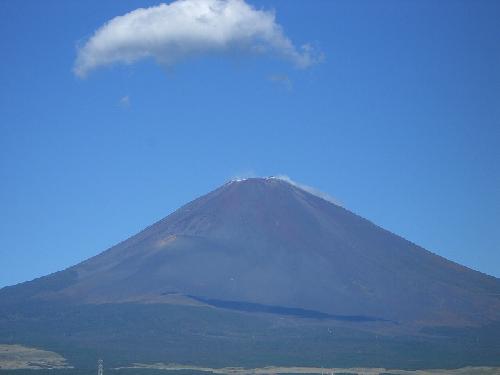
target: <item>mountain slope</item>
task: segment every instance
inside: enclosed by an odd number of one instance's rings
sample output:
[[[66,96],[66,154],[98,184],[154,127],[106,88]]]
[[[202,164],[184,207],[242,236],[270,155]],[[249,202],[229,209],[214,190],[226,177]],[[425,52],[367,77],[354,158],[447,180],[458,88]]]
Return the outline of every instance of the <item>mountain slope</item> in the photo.
[[[481,325],[500,320],[500,280],[466,268],[429,252],[336,205],[277,178],[256,178],[230,182],[190,203],[129,239],[90,259],[68,269],[46,277],[0,290],[0,304],[42,300],[75,304],[116,303],[123,302],[191,304],[195,305],[209,301],[240,303],[312,311],[333,316],[358,316],[401,323],[416,323],[426,325]]]

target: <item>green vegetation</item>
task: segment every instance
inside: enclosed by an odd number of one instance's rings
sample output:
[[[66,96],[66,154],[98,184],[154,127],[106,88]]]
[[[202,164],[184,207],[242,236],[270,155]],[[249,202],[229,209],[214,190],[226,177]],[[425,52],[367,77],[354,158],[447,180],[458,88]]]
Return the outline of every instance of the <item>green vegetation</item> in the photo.
[[[245,367],[260,367],[270,365],[293,366],[316,366],[345,368],[358,367],[413,368],[450,368],[471,365],[500,366],[500,324],[480,329],[472,329],[456,331],[437,328],[426,330],[425,335],[417,337],[392,337],[377,335],[362,330],[363,323],[343,327],[334,322],[287,318],[270,315],[247,314],[211,308],[154,304],[122,304],[84,305],[67,308],[60,306],[39,304],[13,308],[3,307],[0,313],[0,342],[6,344],[19,344],[53,351],[60,354],[79,370],[67,374],[79,374],[77,371],[94,370],[97,358],[104,358],[106,367],[118,367],[138,363],[181,363],[214,367],[240,366]],[[330,329],[335,324],[333,335]]]

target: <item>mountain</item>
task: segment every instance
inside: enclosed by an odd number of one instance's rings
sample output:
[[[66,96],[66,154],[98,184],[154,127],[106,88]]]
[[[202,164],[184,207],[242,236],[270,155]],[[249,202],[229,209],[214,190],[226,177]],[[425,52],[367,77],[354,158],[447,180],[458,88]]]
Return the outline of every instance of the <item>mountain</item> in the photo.
[[[364,316],[400,322],[414,321],[455,324],[489,321],[500,318],[500,281],[437,256],[383,229],[337,205],[277,178],[252,178],[228,183],[216,190],[190,203],[129,239],[90,259],[59,273],[2,290],[0,298],[55,300],[66,300],[73,303],[170,302],[177,297],[243,302],[311,310],[333,315]]]
[[[0,309],[5,327],[31,306],[29,317],[41,315],[44,308],[58,307],[58,311],[95,311],[105,315],[110,307],[118,316],[128,309],[141,309],[137,316],[147,310],[145,321],[157,319],[158,311],[184,311],[180,315],[198,314],[195,325],[211,314],[223,314],[226,319],[239,319],[238,327],[260,319],[273,319],[272,327],[279,323],[293,329],[330,324],[361,332],[396,335],[411,334],[421,340],[433,330],[468,330],[478,337],[478,329],[500,325],[500,280],[449,261],[381,228],[344,208],[282,179],[270,177],[232,181],[193,201],[132,237],[94,257],[60,272],[0,290]],[[20,332],[29,329],[21,324],[17,331],[11,327],[3,331],[13,343],[17,339],[30,343]],[[233,335],[236,328],[224,327],[224,335]],[[499,341],[494,339],[493,355],[498,354]],[[214,326],[228,323],[215,319]],[[250,337],[248,332],[240,337],[244,341]],[[190,335],[181,331],[182,340]],[[152,307],[160,309],[153,315]],[[165,322],[161,329],[173,323]],[[0,316],[0,342],[2,331]]]

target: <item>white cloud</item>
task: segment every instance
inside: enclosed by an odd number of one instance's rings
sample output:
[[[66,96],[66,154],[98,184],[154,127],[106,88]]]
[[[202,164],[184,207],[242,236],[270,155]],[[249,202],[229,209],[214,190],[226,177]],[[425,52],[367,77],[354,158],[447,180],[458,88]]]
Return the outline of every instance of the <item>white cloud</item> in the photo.
[[[269,77],[269,80],[272,82],[283,85],[288,91],[292,90],[293,84],[292,86],[292,82],[288,75],[282,75],[276,74],[278,75],[273,75]]]
[[[339,200],[324,192],[318,189],[292,180],[289,176],[285,175],[278,175],[267,177],[260,177],[253,172],[249,172],[244,174],[239,174],[231,178],[228,182],[229,183],[241,182],[249,179],[256,178],[270,180],[278,180],[283,181],[296,187],[309,193],[325,200],[338,206],[342,206]]]
[[[120,98],[119,103],[121,107],[128,108],[130,105],[130,97],[127,95]]]
[[[342,206],[339,201],[327,193],[321,191],[316,188],[306,185],[297,182],[293,180],[288,176],[284,175],[280,175],[276,176],[269,177],[272,178],[279,179],[299,188],[307,192],[323,199],[329,202],[339,206]]]
[[[290,61],[300,68],[305,68],[319,61],[321,56],[307,44],[298,49],[286,36],[280,25],[276,23],[274,12],[256,9],[242,0],[178,0],[168,4],[162,4],[148,8],[140,8],[112,19],[95,31],[94,35],[79,49],[74,69],[76,75],[83,77],[96,68],[117,63],[130,64],[142,59],[152,58],[162,65],[171,65],[189,56],[212,53],[225,53],[237,51],[260,54],[266,53],[278,55]]]

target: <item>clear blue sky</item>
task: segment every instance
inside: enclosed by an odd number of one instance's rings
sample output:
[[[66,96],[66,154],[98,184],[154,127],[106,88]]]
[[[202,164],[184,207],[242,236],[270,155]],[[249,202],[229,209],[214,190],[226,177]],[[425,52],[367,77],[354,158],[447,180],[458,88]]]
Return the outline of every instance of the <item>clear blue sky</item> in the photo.
[[[278,56],[239,53],[199,55],[167,68],[147,59],[130,65],[121,64],[97,69],[81,79],[72,72],[78,50],[104,22],[140,7],[158,5],[151,1],[1,0],[0,5],[0,210],[0,287],[57,271],[98,253],[133,234],[187,202],[238,175],[288,175],[296,181],[318,188],[337,198],[347,208],[440,255],[500,278],[500,2],[493,0],[333,1],[247,1],[258,9],[273,10],[287,37],[297,46],[308,42],[324,55],[324,61],[302,70]]]

